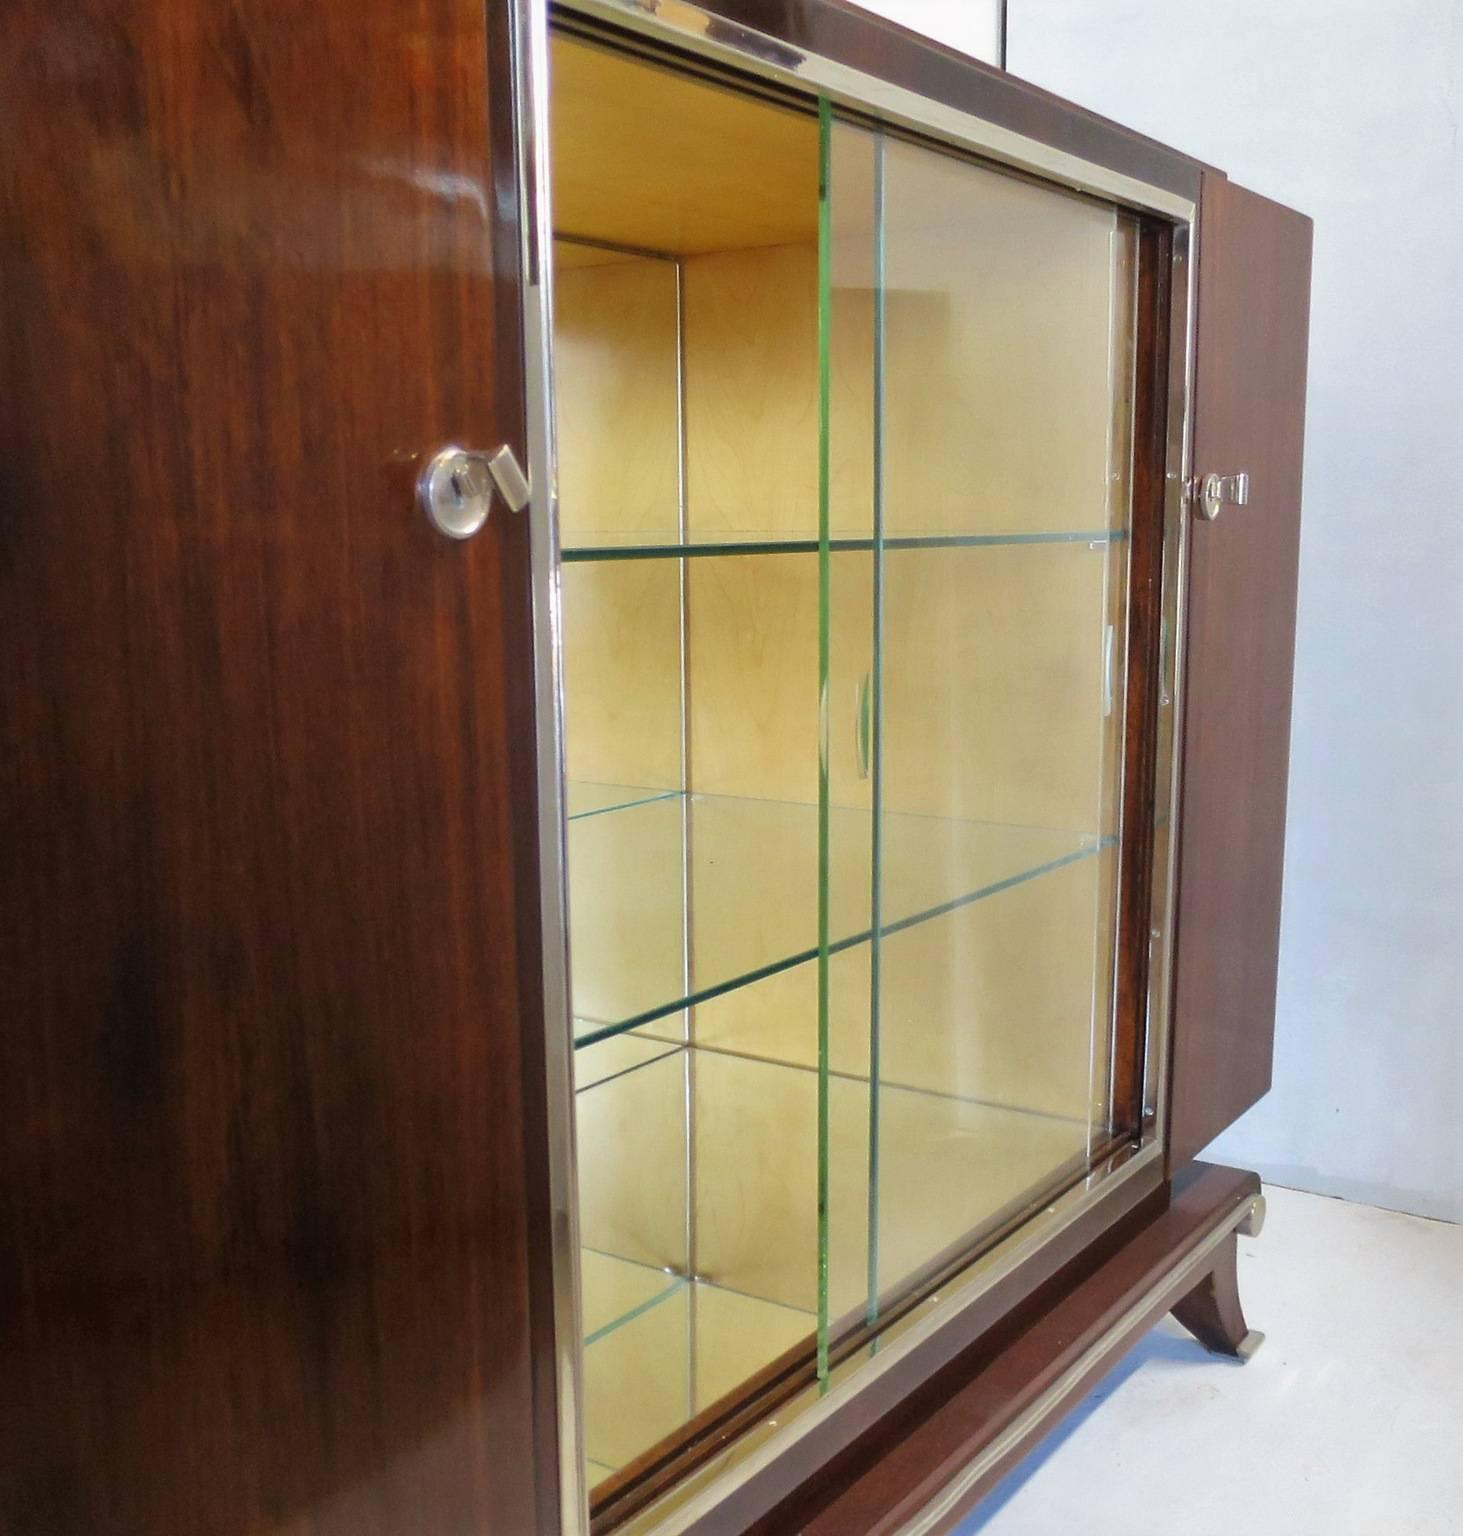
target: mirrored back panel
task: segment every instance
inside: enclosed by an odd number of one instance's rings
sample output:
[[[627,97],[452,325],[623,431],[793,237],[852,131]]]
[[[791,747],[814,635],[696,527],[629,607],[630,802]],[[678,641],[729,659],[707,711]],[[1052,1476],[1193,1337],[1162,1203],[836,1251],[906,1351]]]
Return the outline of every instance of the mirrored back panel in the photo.
[[[571,970],[575,1036],[588,1480],[601,1505],[701,1428],[780,1382],[821,1382],[931,1288],[1135,1133],[1121,1108],[1137,1096],[1114,1072],[1141,1070],[1140,1021],[1117,1007],[1123,780],[1133,722],[1126,719],[1140,224],[1125,211],[836,114],[827,101],[783,102],[562,33],[552,39],[554,334],[566,739]]]

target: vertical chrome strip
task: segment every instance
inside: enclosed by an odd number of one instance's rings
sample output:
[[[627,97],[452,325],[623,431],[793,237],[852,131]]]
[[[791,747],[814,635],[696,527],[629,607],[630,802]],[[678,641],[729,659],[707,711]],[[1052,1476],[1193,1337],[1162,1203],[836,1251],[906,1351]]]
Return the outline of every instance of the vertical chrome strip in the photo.
[[[1185,492],[1190,466],[1197,263],[1193,258],[1193,240],[1197,225],[1197,208],[1192,221],[1174,226],[1171,261],[1168,433],[1166,472],[1163,603],[1173,676],[1166,690],[1172,703],[1160,712],[1161,744],[1168,749],[1169,783],[1155,786],[1154,802],[1167,816],[1166,858],[1154,864],[1150,907],[1154,936],[1151,948],[1145,1050],[1144,1133],[1161,1142],[1166,1132],[1170,1018],[1172,998],[1174,914],[1182,762],[1188,522]]]
[[[693,929],[690,706],[689,587],[687,559],[678,558],[680,727],[682,870],[682,957],[684,996],[693,995]],[[686,1046],[683,1067],[685,1262],[687,1280],[693,1283],[697,1273],[695,1119],[696,1058],[693,1049],[695,1007],[688,1007],[682,1015],[682,1033]],[[689,537],[684,261],[674,258],[676,320],[677,534],[683,548]],[[689,1286],[687,1312],[687,1422],[695,1416],[698,1397],[696,1340],[699,1302],[695,1283]]]
[[[1117,401],[1109,412],[1102,525],[1109,531],[1103,549],[1102,703],[1105,720],[1115,710],[1114,651],[1119,636],[1112,621],[1115,558],[1120,562],[1123,699],[1114,764],[1103,758],[1097,833],[1099,840],[1106,835],[1104,808],[1109,791],[1115,808],[1113,870],[1110,881],[1104,881],[1099,870],[1099,890],[1111,893],[1109,920],[1094,940],[1092,1005],[1089,1017],[1089,1151],[1110,1133],[1119,1092],[1117,1077],[1118,1006],[1122,952],[1122,907],[1126,755],[1125,746],[1131,724],[1128,717],[1126,681],[1131,663],[1129,648],[1132,607],[1132,551],[1136,430],[1136,373],[1138,362],[1140,232],[1132,220],[1116,213],[1109,237],[1110,262],[1107,373],[1110,385],[1118,375],[1119,354],[1127,356],[1121,385],[1122,418],[1126,426],[1119,443]],[[1120,524],[1126,537],[1114,543],[1115,484],[1121,486]],[[1125,275],[1120,257],[1125,231],[1131,253],[1130,269]],[[1127,282],[1127,304],[1119,304],[1119,281]],[[1112,938],[1105,965],[1101,939]],[[1125,459],[1120,473],[1114,471],[1119,450]]]
[[[527,446],[531,489],[530,516],[538,767],[539,831],[548,1151],[550,1185],[561,1536],[585,1536],[589,1528],[581,1434],[581,1321],[570,983],[568,960],[559,562],[552,381],[552,218],[549,172],[549,82],[547,0],[515,0],[511,16],[515,106]]]
[[[870,835],[870,1020],[866,1294],[864,1315],[871,1326],[878,1321],[880,1286],[881,1178],[883,859],[884,751],[883,728],[885,611],[885,519],[887,290],[886,135],[874,135],[873,196],[873,350],[872,617],[873,685],[871,727],[872,767]]]

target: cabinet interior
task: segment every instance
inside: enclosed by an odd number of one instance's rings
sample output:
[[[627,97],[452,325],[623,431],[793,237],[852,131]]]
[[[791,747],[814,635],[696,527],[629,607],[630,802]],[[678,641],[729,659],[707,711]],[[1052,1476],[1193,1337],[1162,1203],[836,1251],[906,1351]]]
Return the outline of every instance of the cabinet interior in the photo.
[[[588,1481],[604,1498],[791,1361],[823,1380],[847,1348],[1131,1133],[1114,1067],[1137,1024],[1116,1006],[1139,236],[1130,214],[910,139],[558,32],[551,54],[554,338],[570,918]]]

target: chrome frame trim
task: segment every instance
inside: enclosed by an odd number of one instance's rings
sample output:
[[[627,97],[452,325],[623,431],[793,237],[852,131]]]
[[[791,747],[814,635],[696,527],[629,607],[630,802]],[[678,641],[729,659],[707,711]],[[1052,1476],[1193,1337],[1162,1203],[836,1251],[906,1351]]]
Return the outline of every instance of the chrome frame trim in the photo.
[[[1258,1211],[1263,1220],[1264,1196],[1255,1196],[1228,1213],[1179,1264],[1135,1300],[1072,1365],[988,1446],[897,1532],[897,1536],[930,1536],[945,1528],[977,1484],[1012,1454],[1024,1439],[1041,1428],[1046,1420],[1082,1390],[1085,1377],[1120,1351],[1130,1335],[1165,1294],[1171,1294],[1202,1273],[1216,1250],[1235,1232],[1244,1233]],[[1252,1332],[1240,1347],[1251,1346],[1239,1358],[1248,1359],[1263,1339]]]
[[[1118,1100],[1117,1057],[1113,1045],[1119,1035],[1118,1007],[1123,954],[1120,898],[1127,872],[1126,848],[1127,806],[1127,754],[1119,750],[1113,792],[1117,809],[1115,865],[1112,887],[1114,926],[1112,951],[1105,976],[1107,1048],[1106,1070],[1099,1080],[1094,1060],[1100,1033],[1095,1027],[1090,1035],[1089,1078],[1095,1091],[1101,1083],[1101,1096],[1094,1091],[1094,1100],[1109,1123]],[[1126,451],[1127,527],[1131,539],[1122,548],[1122,663],[1125,684],[1131,665],[1131,618],[1132,602],[1131,513],[1136,425],[1130,394]],[[1135,333],[1127,370],[1129,390],[1134,390],[1138,361],[1136,328],[1138,296],[1141,282],[1141,238],[1135,218],[1129,322]],[[1104,663],[1105,715],[1116,707],[1112,673],[1112,650],[1117,638],[1114,625],[1106,625]],[[1111,614],[1112,544],[1104,551],[1104,614]],[[1130,723],[1124,686],[1119,741],[1125,743]],[[1113,418],[1110,413],[1108,431],[1108,472],[1112,473],[1113,443]],[[1109,320],[1109,372],[1112,368],[1114,336],[1111,312]],[[1094,988],[1104,984],[1104,978],[1095,971]],[[1147,1026],[1145,1016],[1144,1030],[1146,1075]],[[1108,304],[1113,305],[1114,288],[1110,283]],[[1111,527],[1112,510],[1109,505],[1106,516]]]
[[[677,561],[678,599],[678,677],[679,689],[682,948],[682,984],[687,997],[693,994],[693,824],[691,800],[691,761],[689,572],[686,560]],[[694,1009],[688,1006],[681,1013],[680,1033],[685,1046],[682,1073],[685,1147],[683,1165],[685,1268],[688,1281],[697,1276],[697,1165],[695,1136],[696,1055],[692,1049]],[[686,372],[684,259],[673,256],[675,293],[677,470],[677,536],[683,547],[689,542],[689,477]],[[698,1353],[695,1346],[699,1311],[698,1289],[693,1282],[688,1289],[686,1315],[687,1379],[686,1420],[695,1416],[698,1391]]]
[[[1168,784],[1155,786],[1155,804],[1164,806],[1167,819],[1166,858],[1153,858],[1150,913],[1153,921],[1145,1028],[1144,1134],[1163,1144],[1167,1131],[1171,1013],[1173,993],[1173,944],[1177,873],[1184,712],[1189,531],[1187,487],[1192,443],[1192,393],[1197,309],[1196,208],[1189,222],[1174,227],[1171,262],[1168,427],[1165,474],[1165,521],[1162,611],[1170,640],[1171,682],[1159,679],[1160,695],[1169,697],[1166,724],[1162,703],[1159,712],[1160,745],[1167,746]],[[1159,669],[1166,663],[1160,648]]]
[[[562,1133],[550,1144],[562,1536],[582,1536],[589,1528],[581,1443],[579,1270],[565,867],[559,560],[553,414],[551,215],[548,112],[548,0],[514,0],[514,54],[518,105],[525,367],[528,411],[540,809],[540,847],[549,1114]],[[706,34],[712,16],[688,0],[561,0],[565,9],[808,93],[1061,186],[1166,219],[1174,225],[1163,609],[1174,616],[1169,855],[1163,870],[1161,934],[1172,931],[1181,734],[1184,590],[1187,577],[1187,517],[1183,489],[1188,475],[1195,276],[1189,245],[1198,210],[1195,202],[828,59],[796,51],[749,29],[738,29],[739,46]],[[976,1272],[946,1286],[940,1300],[910,1318],[884,1348],[765,1442],[660,1518],[661,1500],[630,1520],[624,1531],[677,1536],[929,1338],[1070,1226],[1099,1195],[1106,1197],[1162,1159],[1167,1107],[1167,1027],[1172,955],[1165,943],[1160,964],[1151,967],[1145,1035],[1145,1116],[1140,1145],[1117,1152],[986,1256]]]
[[[552,221],[549,168],[548,0],[513,0],[510,23],[515,119],[515,164],[519,197],[520,259],[533,615],[546,1087],[551,1225],[560,1536],[588,1536],[589,1519],[582,1437],[582,1338],[566,867],[567,863],[562,702],[561,601],[552,369]]]

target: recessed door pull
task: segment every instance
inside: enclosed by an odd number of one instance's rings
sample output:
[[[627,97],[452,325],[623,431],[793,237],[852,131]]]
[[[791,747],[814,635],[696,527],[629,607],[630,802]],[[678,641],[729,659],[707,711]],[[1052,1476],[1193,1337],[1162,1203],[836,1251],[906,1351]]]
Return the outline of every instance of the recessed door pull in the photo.
[[[440,533],[457,540],[467,539],[479,531],[488,518],[495,489],[512,512],[523,511],[531,497],[529,483],[512,448],[505,444],[490,453],[466,450],[450,444],[437,451],[424,466],[418,481],[418,501],[432,524]]]
[[[1196,497],[1201,512],[1205,519],[1212,521],[1216,519],[1224,505],[1244,506],[1248,504],[1250,476],[1246,471],[1230,475],[1208,474],[1195,482]]]

